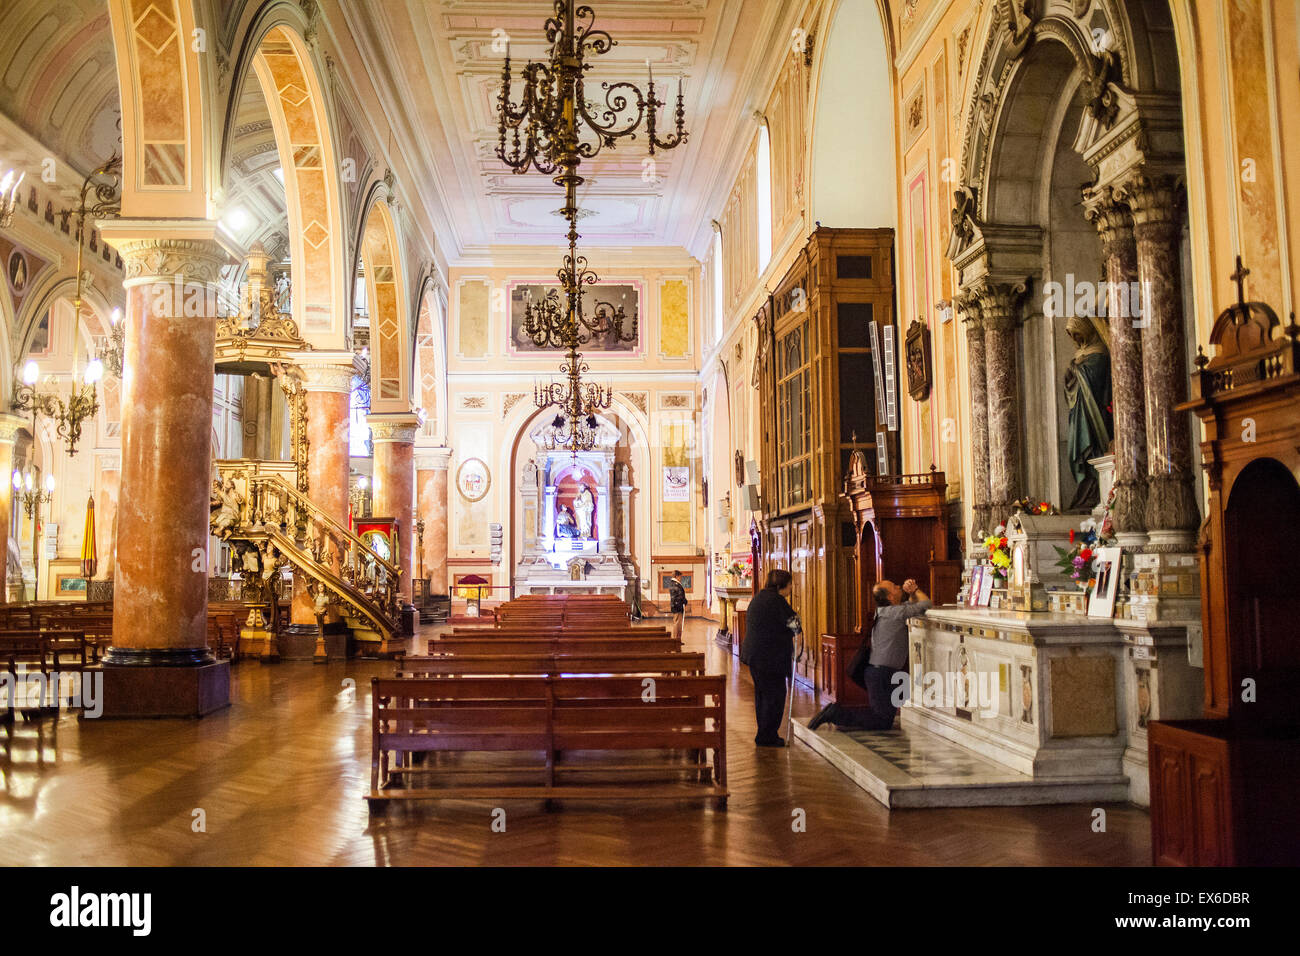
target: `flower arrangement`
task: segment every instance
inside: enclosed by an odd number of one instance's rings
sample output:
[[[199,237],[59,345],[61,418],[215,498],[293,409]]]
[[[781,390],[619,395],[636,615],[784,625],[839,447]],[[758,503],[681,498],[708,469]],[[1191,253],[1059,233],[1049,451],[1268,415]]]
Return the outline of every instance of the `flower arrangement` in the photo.
[[[734,562],[726,568],[724,573],[739,581],[743,584],[748,583],[752,580],[753,567],[753,559],[751,554],[742,562]]]
[[[993,534],[983,536],[983,542],[988,552],[988,559],[995,577],[995,583],[998,587],[1005,583],[1011,564],[1010,552],[1007,539],[1005,535],[1005,525],[998,525]]]
[[[1019,512],[1036,515],[1055,515],[1059,513],[1056,507],[1045,501],[1036,502],[1031,498],[1027,496],[1012,503],[1012,514]]]
[[[1088,590],[1095,586],[1096,550],[1114,544],[1113,528],[1110,513],[1110,508],[1114,498],[1114,489],[1112,488],[1100,521],[1090,517],[1082,522],[1078,531],[1071,529],[1069,533],[1070,548],[1055,546],[1058,557],[1057,566],[1070,575],[1080,589]]]

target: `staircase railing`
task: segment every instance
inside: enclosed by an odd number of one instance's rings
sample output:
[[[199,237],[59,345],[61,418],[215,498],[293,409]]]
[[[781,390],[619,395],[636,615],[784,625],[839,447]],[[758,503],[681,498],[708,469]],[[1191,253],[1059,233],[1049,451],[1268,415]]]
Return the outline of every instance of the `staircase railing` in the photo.
[[[256,541],[269,540],[297,568],[319,583],[390,638],[400,628],[400,569],[372,549],[361,537],[326,513],[284,477],[281,463],[266,463],[250,460],[218,461],[220,488],[214,490],[224,504],[224,510],[213,515],[214,533]]]

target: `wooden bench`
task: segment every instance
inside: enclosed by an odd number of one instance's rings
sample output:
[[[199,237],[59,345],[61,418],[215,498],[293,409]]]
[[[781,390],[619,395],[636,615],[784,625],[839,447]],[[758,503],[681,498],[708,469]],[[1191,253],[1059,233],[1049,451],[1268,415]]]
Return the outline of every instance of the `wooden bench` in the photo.
[[[398,656],[398,676],[404,677],[490,675],[567,675],[590,674],[705,675],[704,654],[660,653],[609,653],[605,654],[537,654],[531,655],[509,654],[462,654],[447,656]]]
[[[726,808],[725,676],[657,677],[657,695],[646,701],[640,677],[480,677],[372,680],[372,787],[366,796],[371,812],[381,812],[394,800],[487,798],[491,800],[514,799],[592,799],[596,800],[711,799],[720,810]],[[439,753],[532,753],[533,764],[415,764],[410,754]],[[416,788],[405,785],[413,777],[463,778],[468,775],[509,778],[510,784],[462,783]],[[653,752],[659,759],[626,759],[632,751]],[[591,776],[622,778],[620,782],[581,780]],[[596,758],[564,762],[565,754]]]

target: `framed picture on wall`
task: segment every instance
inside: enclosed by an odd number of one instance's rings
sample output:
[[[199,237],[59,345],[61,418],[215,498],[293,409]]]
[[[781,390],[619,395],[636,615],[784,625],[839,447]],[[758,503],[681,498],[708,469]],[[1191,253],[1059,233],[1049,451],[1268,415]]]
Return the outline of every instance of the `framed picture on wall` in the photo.
[[[684,570],[681,578],[683,587],[688,594],[693,590],[693,572]],[[662,592],[668,592],[669,583],[672,579],[673,575],[671,571],[661,571],[659,590]]]
[[[966,599],[966,606],[971,607],[977,607],[981,588],[984,571],[983,565],[978,565],[972,569],[971,573],[968,593]]]
[[[1096,550],[1096,582],[1089,600],[1088,617],[1096,617],[1109,618],[1113,616],[1120,572],[1121,549],[1117,547],[1107,547]]]

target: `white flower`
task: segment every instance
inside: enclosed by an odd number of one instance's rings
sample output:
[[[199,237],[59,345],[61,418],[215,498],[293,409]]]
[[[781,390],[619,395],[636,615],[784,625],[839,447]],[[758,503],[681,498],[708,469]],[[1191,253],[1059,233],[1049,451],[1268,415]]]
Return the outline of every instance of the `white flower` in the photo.
[[[1096,530],[1097,526],[1096,520],[1092,518],[1088,518],[1083,521],[1080,526],[1080,531],[1085,532],[1092,532]]]
[[[1006,529],[1005,524],[999,524],[995,530],[995,535],[1000,537],[1005,535]]]

